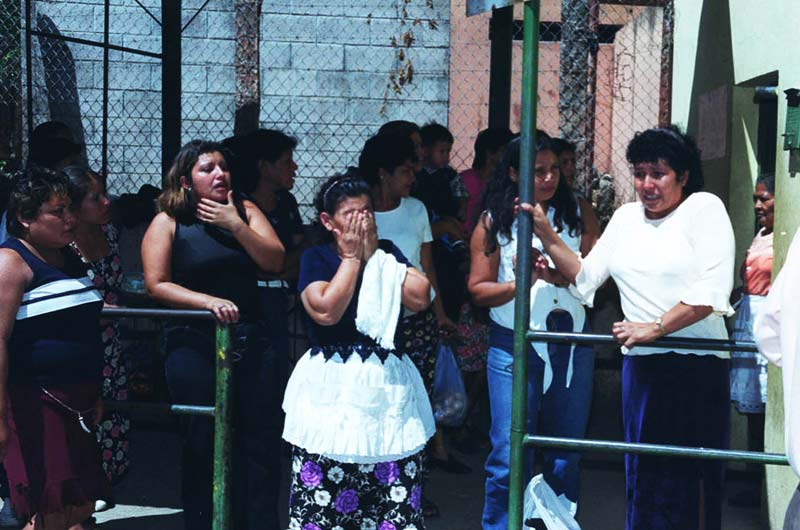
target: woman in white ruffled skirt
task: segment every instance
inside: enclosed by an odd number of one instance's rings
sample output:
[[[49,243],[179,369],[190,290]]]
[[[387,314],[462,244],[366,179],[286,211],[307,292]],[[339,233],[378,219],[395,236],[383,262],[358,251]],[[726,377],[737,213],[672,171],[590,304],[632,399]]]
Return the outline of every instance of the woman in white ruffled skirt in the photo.
[[[325,183],[315,199],[321,232],[328,241],[304,251],[297,288],[309,317],[308,334],[312,347],[302,356],[289,379],[283,405],[286,415],[284,438],[293,445],[289,524],[291,530],[413,530],[425,528],[421,508],[422,483],[420,470],[424,446],[436,429],[427,395],[418,370],[408,356],[394,350],[394,335],[402,306],[417,312],[430,305],[430,282],[414,268],[390,241],[378,241],[367,183],[349,177],[333,177]]]

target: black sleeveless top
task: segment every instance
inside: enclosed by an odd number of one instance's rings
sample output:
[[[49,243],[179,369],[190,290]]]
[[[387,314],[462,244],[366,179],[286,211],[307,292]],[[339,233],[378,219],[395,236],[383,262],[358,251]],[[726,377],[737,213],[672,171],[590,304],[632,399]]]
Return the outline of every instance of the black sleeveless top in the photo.
[[[87,267],[73,251],[64,249],[65,261],[62,269],[56,268],[40,259],[16,238],[9,238],[0,247],[16,251],[33,272],[33,278],[26,288],[18,310],[13,330],[8,340],[9,367],[8,380],[10,384],[50,384],[98,381],[102,378],[103,352],[99,323],[103,303],[101,295],[87,275]]]
[[[172,273],[174,282],[189,289],[232,301],[238,306],[242,321],[253,321],[262,319],[258,296],[256,272],[258,267],[230,232],[211,225],[201,223],[183,224],[176,221],[172,253]]]

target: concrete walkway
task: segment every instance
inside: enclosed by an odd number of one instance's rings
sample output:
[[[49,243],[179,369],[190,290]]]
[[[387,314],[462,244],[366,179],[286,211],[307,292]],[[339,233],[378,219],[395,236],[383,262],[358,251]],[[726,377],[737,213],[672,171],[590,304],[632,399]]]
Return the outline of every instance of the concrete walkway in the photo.
[[[179,481],[179,449],[177,436],[172,431],[170,424],[150,424],[134,423],[131,443],[132,465],[130,475],[115,488],[118,504],[114,509],[96,515],[102,530],[183,530],[183,522],[180,508]],[[441,517],[429,520],[427,524],[428,530],[479,530],[483,498],[483,475],[482,464],[486,454],[467,455],[463,459],[473,467],[473,473],[466,475],[451,475],[434,469],[428,493],[441,509]],[[624,474],[621,461],[617,460],[590,460],[582,472],[581,502],[578,520],[584,530],[619,530],[624,528]],[[760,513],[759,509],[735,509],[726,505],[722,527],[726,530],[759,530]],[[726,487],[728,493],[739,491],[745,484],[730,480]]]

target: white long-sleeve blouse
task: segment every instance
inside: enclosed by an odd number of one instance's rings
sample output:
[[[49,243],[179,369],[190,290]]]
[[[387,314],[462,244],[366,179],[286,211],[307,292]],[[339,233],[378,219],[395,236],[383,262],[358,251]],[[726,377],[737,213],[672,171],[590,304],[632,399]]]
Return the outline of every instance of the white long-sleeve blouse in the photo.
[[[712,306],[713,312],[707,317],[670,335],[677,337],[723,339],[728,337],[723,318],[734,313],[729,301],[733,282],[735,240],[732,227],[724,205],[718,197],[705,191],[690,194],[669,216],[656,220],[647,219],[642,203],[627,203],[616,211],[595,247],[583,261],[572,291],[591,307],[595,291],[611,276],[619,288],[624,316],[630,322],[654,322],[680,302],[695,306]],[[729,352],[708,352],[637,346],[631,349],[623,348],[623,353],[630,356],[672,352],[683,354],[709,354],[724,358],[729,357]]]
[[[800,383],[800,365],[796,360],[800,351],[800,229],[793,238],[784,266],[773,283],[768,296],[754,324],[754,335],[760,352],[772,362],[782,367],[785,427],[785,442],[787,455],[795,473],[800,476]]]

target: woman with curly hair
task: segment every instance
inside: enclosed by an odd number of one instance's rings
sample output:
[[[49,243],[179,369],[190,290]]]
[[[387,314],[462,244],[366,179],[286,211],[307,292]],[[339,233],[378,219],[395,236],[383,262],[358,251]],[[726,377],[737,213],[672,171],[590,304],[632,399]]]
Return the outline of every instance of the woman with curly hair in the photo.
[[[7,212],[10,237],[0,248],[0,416],[0,452],[7,470],[13,504],[17,514],[28,521],[25,529],[67,530],[81,528],[94,510],[96,500],[110,498],[110,485],[103,471],[93,426],[102,416],[101,394],[103,351],[98,330],[103,299],[87,275],[87,268],[68,246],[75,238],[76,219],[70,207],[67,178],[63,173],[34,167],[16,176]]]
[[[734,233],[723,202],[713,194],[704,192],[700,153],[693,139],[673,127],[652,129],[637,133],[627,148],[626,156],[633,169],[633,182],[639,201],[618,208],[590,255],[582,260],[559,237],[557,228],[540,205],[523,204],[520,208],[533,215],[534,231],[562,276],[571,284],[571,292],[590,305],[596,291],[610,276],[619,287],[625,320],[613,324],[612,332],[623,347],[622,382],[623,423],[626,442],[727,449],[730,417],[729,352],[647,346],[660,337],[728,339],[724,318],[733,314],[729,299],[733,281]],[[626,459],[626,528],[657,530],[720,529],[723,492],[723,463],[627,454]]]

